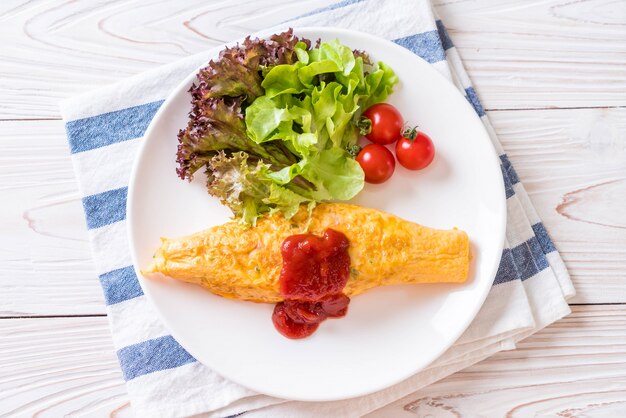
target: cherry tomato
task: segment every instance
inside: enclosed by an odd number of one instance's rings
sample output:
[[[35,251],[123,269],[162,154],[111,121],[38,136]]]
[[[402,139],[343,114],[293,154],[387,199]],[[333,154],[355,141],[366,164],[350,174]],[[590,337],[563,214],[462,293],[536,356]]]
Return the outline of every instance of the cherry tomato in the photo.
[[[401,138],[401,131],[404,123],[403,118],[399,111],[392,105],[385,103],[380,103],[373,105],[363,112],[361,121],[359,122],[359,126],[363,135],[372,142],[383,145],[390,144]]]
[[[428,166],[433,160],[435,153],[435,148],[432,141],[427,135],[414,128],[404,132],[402,138],[397,142],[395,150],[397,159],[401,165],[410,170],[419,170]]]
[[[365,181],[376,184],[383,183],[391,177],[395,168],[395,159],[392,153],[384,146],[377,144],[368,144],[360,151],[356,158],[365,174]]]

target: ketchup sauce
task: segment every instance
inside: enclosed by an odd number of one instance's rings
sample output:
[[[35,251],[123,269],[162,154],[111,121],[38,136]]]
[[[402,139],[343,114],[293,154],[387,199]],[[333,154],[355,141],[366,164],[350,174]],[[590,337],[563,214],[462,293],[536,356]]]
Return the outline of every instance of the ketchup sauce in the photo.
[[[338,318],[346,315],[350,299],[342,293],[350,274],[349,241],[343,233],[327,228],[322,237],[312,234],[300,234],[287,237],[281,247],[283,263],[279,281],[280,291],[285,300],[276,305],[272,316],[272,320],[277,330],[287,338],[296,339],[304,338],[316,331],[322,321],[328,318]]]

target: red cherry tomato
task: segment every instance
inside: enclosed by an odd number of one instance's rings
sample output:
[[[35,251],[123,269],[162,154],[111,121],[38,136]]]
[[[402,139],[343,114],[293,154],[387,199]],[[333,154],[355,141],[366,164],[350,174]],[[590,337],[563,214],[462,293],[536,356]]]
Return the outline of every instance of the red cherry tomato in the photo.
[[[395,150],[397,159],[401,165],[410,170],[419,170],[428,166],[433,160],[435,153],[435,149],[432,140],[425,134],[414,129],[406,131],[401,139],[397,142]]]
[[[377,144],[369,144],[362,149],[357,156],[356,160],[361,166],[365,174],[365,181],[376,184],[383,183],[391,177],[395,168],[395,159],[392,153],[384,146]]]
[[[392,105],[385,103],[380,103],[373,105],[363,112],[362,116],[363,118],[359,124],[362,133],[366,138],[375,143],[384,145],[393,143],[401,138],[401,131],[404,123],[403,118],[399,111]]]

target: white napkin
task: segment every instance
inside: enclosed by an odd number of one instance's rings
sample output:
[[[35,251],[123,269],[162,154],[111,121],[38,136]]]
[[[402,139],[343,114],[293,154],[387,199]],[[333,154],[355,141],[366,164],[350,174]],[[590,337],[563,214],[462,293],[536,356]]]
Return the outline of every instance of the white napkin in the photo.
[[[137,416],[172,417],[195,415],[222,417],[244,413],[251,417],[287,417],[360,416],[376,410],[425,386],[502,350],[514,349],[516,342],[569,313],[566,300],[575,293],[564,265],[534,209],[512,166],[503,151],[442,23],[434,16],[429,0],[344,0],[336,3],[321,1],[324,6],[297,16],[284,16],[287,8],[273,18],[269,25],[292,26],[334,26],[364,31],[395,41],[423,58],[458,87],[473,105],[485,124],[501,160],[507,195],[508,220],[505,251],[494,284],[482,308],[471,325],[453,347],[427,369],[396,385],[368,396],[342,401],[316,403],[287,401],[256,393],[221,377],[194,359],[174,340],[158,320],[153,307],[143,294],[132,269],[126,237],[125,206],[130,169],[139,143],[151,119],[162,102],[179,82],[212,55],[211,50],[63,102],[62,112],[66,125],[72,158],[81,192],[96,265],[105,296],[113,337],[127,385],[133,409]],[[248,35],[242,30],[236,36]]]

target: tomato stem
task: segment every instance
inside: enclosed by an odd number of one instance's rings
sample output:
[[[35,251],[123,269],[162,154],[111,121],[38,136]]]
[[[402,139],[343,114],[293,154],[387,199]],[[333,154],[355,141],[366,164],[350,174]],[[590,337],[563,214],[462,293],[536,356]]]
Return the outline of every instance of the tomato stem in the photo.
[[[346,149],[349,155],[351,155],[354,159],[358,155],[362,148],[359,145],[355,144],[353,145],[348,145]]]
[[[418,132],[418,126],[416,126],[411,128],[407,128],[403,131],[402,135],[406,138],[412,141],[416,139]]]
[[[372,124],[371,120],[369,118],[362,116],[358,122],[357,121],[356,125],[359,130],[360,135],[364,136],[370,133],[371,132]]]

